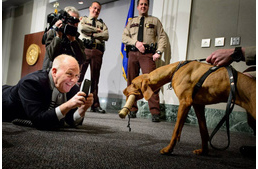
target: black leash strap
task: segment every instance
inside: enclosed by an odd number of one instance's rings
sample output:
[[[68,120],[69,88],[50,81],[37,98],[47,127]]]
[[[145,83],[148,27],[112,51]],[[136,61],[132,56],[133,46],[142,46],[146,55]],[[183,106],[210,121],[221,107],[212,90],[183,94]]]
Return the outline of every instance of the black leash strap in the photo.
[[[130,118],[131,112],[129,108],[127,107],[122,107],[125,108],[129,111],[128,116],[128,123],[127,127],[129,128],[129,132],[131,132],[130,122]]]
[[[199,62],[206,61],[206,58],[202,58],[204,59],[197,59],[195,60]]]
[[[234,107],[235,101],[236,88],[237,76],[237,72],[230,66],[226,67],[227,70],[229,75],[230,85],[231,87],[230,92],[227,103],[226,111],[224,116],[214,130],[211,135],[209,139],[210,145],[213,148],[217,150],[225,150],[229,147],[230,143],[230,139],[229,122],[229,116],[232,111]],[[227,146],[220,148],[216,147],[212,144],[212,140],[214,136],[223,124],[226,120],[226,126],[227,132],[228,142]]]
[[[127,127],[129,128],[129,132],[131,132],[130,121],[130,114],[132,113],[129,113],[128,116],[128,123]]]

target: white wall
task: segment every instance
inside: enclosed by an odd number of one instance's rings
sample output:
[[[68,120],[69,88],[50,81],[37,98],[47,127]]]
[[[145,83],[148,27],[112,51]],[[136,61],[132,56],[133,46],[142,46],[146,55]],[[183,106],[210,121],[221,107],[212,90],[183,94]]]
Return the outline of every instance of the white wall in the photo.
[[[15,8],[15,11],[11,10],[3,11],[5,17],[4,17],[2,22],[3,26],[3,56],[2,65],[4,65],[2,71],[3,79],[2,84],[5,84],[14,85],[17,83],[21,76],[22,63],[23,55],[24,39],[24,35],[30,33],[31,20],[32,16],[33,2],[28,2],[22,6]]]
[[[11,49],[12,35],[14,15],[15,9],[13,8],[9,8],[11,9],[7,9],[3,14],[4,14],[3,17],[4,18],[2,24],[2,33],[3,31],[2,38],[3,38],[2,45],[2,80],[3,84],[5,84],[7,80],[7,74],[9,67],[9,62]]]
[[[34,0],[33,3],[33,8],[32,19],[30,33],[33,33],[40,32],[45,29],[46,25],[45,24],[46,18],[47,12],[46,14],[47,10],[46,10],[47,8],[48,0]]]
[[[157,66],[162,66],[179,61],[185,60],[186,56],[188,40],[188,34],[190,21],[191,9],[192,0],[160,0],[158,1],[154,1],[153,15],[159,18],[163,25],[165,31],[167,35],[168,44],[166,49],[161,59],[157,62]],[[173,90],[168,90],[169,83],[164,85],[161,89],[159,94],[160,98],[160,102],[166,104],[174,104],[179,105],[178,99],[175,94]]]

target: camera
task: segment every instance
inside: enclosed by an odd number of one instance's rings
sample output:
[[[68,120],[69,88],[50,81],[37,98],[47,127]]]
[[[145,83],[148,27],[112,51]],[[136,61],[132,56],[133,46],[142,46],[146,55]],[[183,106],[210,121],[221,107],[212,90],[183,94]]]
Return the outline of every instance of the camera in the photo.
[[[46,33],[49,29],[53,27],[55,23],[59,20],[63,20],[62,21],[63,24],[61,28],[55,28],[56,31],[60,31],[67,35],[76,36],[77,32],[77,27],[73,26],[71,26],[81,21],[78,18],[70,16],[66,11],[62,10],[60,10],[57,14],[53,13],[48,14],[47,17],[47,22],[49,25],[49,27],[45,29],[45,34],[43,36],[42,40],[42,44],[45,44],[46,37]]]
[[[74,24],[79,22],[79,19],[75,17],[70,16],[66,11],[60,10],[57,14],[53,13],[49,14],[47,20],[50,25],[51,28],[58,20],[62,20],[63,24],[64,25],[60,28],[54,28],[58,31],[64,32],[63,33],[68,35],[75,36],[77,32],[77,28],[73,26],[71,26]],[[71,25],[68,24],[73,24]]]

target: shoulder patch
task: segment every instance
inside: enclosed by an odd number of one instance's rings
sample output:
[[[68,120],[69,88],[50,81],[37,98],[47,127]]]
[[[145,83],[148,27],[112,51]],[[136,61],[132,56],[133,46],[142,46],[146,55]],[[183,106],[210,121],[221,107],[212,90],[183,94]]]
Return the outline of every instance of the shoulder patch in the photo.
[[[83,16],[79,17],[79,19],[80,21],[85,18],[89,18],[86,16]]]

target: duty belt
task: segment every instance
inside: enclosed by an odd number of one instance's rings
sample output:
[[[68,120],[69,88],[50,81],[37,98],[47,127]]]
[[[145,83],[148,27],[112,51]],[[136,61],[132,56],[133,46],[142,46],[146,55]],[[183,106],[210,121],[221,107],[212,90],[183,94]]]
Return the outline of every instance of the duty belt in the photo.
[[[156,49],[156,45],[152,44],[150,45],[144,45],[145,49],[145,53],[155,53],[157,48]],[[126,49],[128,52],[131,51],[139,51],[137,47],[134,45],[126,45]]]
[[[92,41],[84,39],[83,40],[83,41],[85,48],[90,49],[97,49],[103,52],[105,51],[105,48],[103,44],[93,43],[92,42]]]

